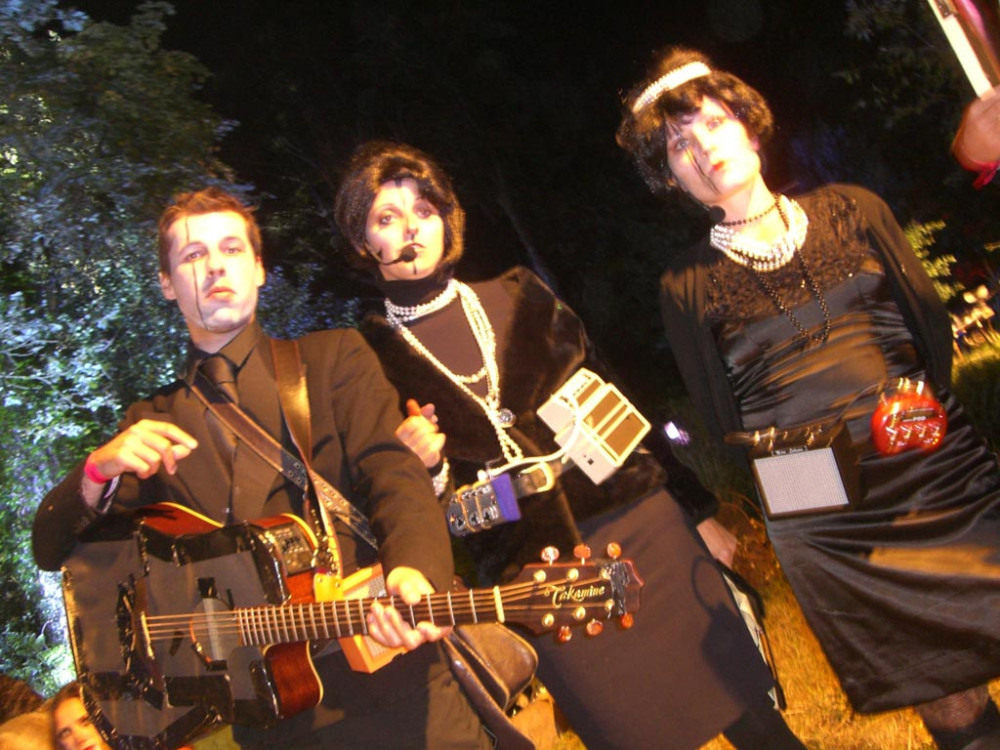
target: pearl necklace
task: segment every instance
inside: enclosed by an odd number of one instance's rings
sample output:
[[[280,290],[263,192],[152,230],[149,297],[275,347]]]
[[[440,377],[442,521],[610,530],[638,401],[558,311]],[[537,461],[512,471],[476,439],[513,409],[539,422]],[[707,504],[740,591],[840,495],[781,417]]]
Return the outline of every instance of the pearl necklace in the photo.
[[[778,211],[786,226],[786,232],[773,243],[767,243],[745,237],[735,229],[717,224],[712,227],[710,233],[710,244],[738,264],[759,272],[769,272],[779,269],[788,263],[805,241],[808,227],[808,218],[798,203],[784,196],[779,196],[777,200]]]
[[[519,445],[505,431],[514,424],[515,418],[511,411],[500,406],[499,370],[496,358],[496,339],[494,331],[478,297],[473,290],[463,283],[452,278],[443,292],[428,302],[414,307],[404,308],[385,300],[386,316],[389,323],[413,349],[426,359],[458,388],[480,406],[495,432],[505,459],[510,463],[523,458],[523,453]],[[464,376],[456,374],[436,357],[405,324],[445,307],[458,295],[464,315],[479,349],[484,366],[476,373]],[[481,397],[470,389],[468,384],[478,382],[485,374],[487,390],[486,397]]]
[[[404,323],[429,315],[446,307],[458,294],[458,282],[453,278],[448,281],[443,291],[427,302],[413,306],[398,306],[386,297],[384,301],[387,314]]]

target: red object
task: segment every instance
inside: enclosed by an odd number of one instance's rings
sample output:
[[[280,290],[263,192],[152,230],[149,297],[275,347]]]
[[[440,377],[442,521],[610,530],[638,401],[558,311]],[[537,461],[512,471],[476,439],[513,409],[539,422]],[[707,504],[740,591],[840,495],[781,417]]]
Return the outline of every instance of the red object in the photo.
[[[84,469],[85,475],[94,482],[98,484],[105,484],[110,481],[111,478],[104,476],[97,468],[92,456],[88,456],[85,462]]]
[[[940,444],[947,431],[947,416],[942,406],[924,382],[902,379],[896,391],[890,395],[883,394],[871,420],[872,437],[876,448],[884,455],[893,455],[906,450],[917,449],[927,452],[935,450]]]

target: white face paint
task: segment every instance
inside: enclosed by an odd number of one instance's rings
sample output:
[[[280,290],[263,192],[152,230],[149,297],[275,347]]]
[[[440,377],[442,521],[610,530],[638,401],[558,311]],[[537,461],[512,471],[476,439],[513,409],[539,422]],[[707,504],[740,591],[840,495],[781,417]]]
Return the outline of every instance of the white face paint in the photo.
[[[249,240],[244,218],[235,212],[226,211],[180,217],[167,231],[171,241],[169,256],[169,273],[160,273],[161,290],[167,299],[176,301],[187,325],[192,340],[198,348],[208,352],[218,351],[253,320],[258,298],[258,289],[265,281],[265,271]]]
[[[427,277],[436,270],[444,254],[444,224],[438,209],[428,200],[420,195],[418,182],[408,178],[400,181],[388,181],[380,186],[367,217],[365,235],[371,252],[381,264],[379,268],[384,278],[391,280],[418,279]],[[415,255],[412,261],[386,265],[397,259],[408,246]]]
[[[667,137],[667,152],[670,169],[681,188],[704,205],[726,207],[746,196],[758,182],[762,182],[758,141],[750,138],[744,125],[721,103],[709,97],[704,97],[698,111],[672,122]]]

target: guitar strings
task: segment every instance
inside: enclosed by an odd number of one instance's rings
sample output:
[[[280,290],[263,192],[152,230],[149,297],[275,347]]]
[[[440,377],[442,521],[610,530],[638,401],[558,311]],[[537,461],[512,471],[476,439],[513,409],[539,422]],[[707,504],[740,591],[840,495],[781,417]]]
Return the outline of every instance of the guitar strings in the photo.
[[[178,624],[187,625],[217,621],[223,624],[238,620],[242,613],[274,613],[283,621],[277,625],[287,625],[286,616],[298,614],[328,611],[332,614],[339,610],[344,610],[346,615],[343,619],[348,622],[358,616],[357,603],[378,601],[383,604],[393,604],[405,614],[410,607],[389,597],[381,597],[374,599],[345,599],[317,602],[293,602],[276,605],[257,605],[216,612],[197,612],[169,615],[158,615],[147,617],[146,622],[150,632],[169,631],[174,632]],[[463,594],[452,598],[452,606],[448,611],[458,615],[469,615],[480,612],[485,614],[495,610],[495,601],[491,593],[473,595],[473,603],[468,602],[468,597]],[[545,609],[536,605],[525,606],[518,603],[519,596],[504,598],[503,611],[524,612]],[[442,609],[447,603],[447,595],[435,594],[432,598],[430,609]],[[412,607],[414,614],[429,613],[426,597]],[[592,581],[574,581],[577,586],[599,582],[600,578]],[[603,606],[602,604],[592,605],[576,602],[580,606]]]
[[[405,616],[409,612],[416,621],[439,621],[430,616],[432,610],[448,607],[448,593],[431,594],[429,606],[427,596],[411,607],[400,602],[396,606],[394,597],[381,597],[370,599],[345,599],[311,602],[293,602],[275,605],[256,605],[215,612],[196,612],[146,617],[146,629],[150,641],[174,640],[180,630],[210,629],[214,635],[247,635],[253,644],[257,636],[266,635],[265,640],[274,640],[278,634],[287,642],[319,640],[321,632],[335,639],[367,633],[367,623],[356,603],[375,602],[395,606]],[[540,587],[570,584],[577,588],[595,584],[607,584],[606,580],[596,576],[590,579],[566,580],[553,583],[528,582],[501,588],[501,609],[514,615],[546,610],[544,606],[522,604],[525,599],[536,598]],[[490,613],[497,611],[493,589],[481,589],[472,593],[464,592],[452,592],[450,606],[441,625],[449,626],[452,614],[459,625],[473,620],[458,620],[462,616],[481,615],[484,620],[491,621]],[[567,609],[606,609],[603,602],[569,602],[565,605]],[[299,638],[299,630],[316,635]],[[340,625],[337,635],[330,633]]]

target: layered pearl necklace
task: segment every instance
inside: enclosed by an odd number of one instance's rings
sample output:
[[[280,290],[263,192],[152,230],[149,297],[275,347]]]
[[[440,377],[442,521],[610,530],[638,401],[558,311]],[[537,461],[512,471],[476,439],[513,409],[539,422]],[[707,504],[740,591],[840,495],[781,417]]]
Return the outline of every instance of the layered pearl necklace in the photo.
[[[473,290],[461,282],[451,279],[441,293],[426,303],[410,307],[398,306],[385,298],[386,317],[389,323],[413,349],[426,359],[458,388],[480,406],[495,432],[505,459],[510,463],[519,460],[524,457],[520,447],[505,431],[514,424],[515,418],[511,411],[500,406],[500,393],[499,370],[496,357],[496,337],[492,326],[478,297]],[[468,376],[455,373],[437,358],[405,324],[446,308],[457,296],[460,300],[463,312],[480,352],[483,365],[478,371]],[[486,395],[482,398],[468,386],[481,381],[485,377],[486,381]]]
[[[828,304],[802,253],[796,253],[805,242],[808,226],[808,217],[798,203],[784,196],[779,196],[769,209],[745,220],[713,225],[710,235],[710,244],[724,253],[730,260],[748,269],[779,312],[783,313],[804,338],[817,344],[826,343],[831,329],[831,318]],[[811,333],[798,319],[781,298],[777,290],[764,274],[784,267],[793,257],[797,258],[805,283],[817,301],[823,314],[823,324],[819,335]],[[757,221],[767,215],[776,206],[786,229],[785,233],[771,244],[743,237],[731,227],[743,226]]]
[[[710,233],[710,244],[738,264],[759,272],[770,272],[781,268],[788,263],[805,241],[808,228],[808,218],[799,203],[784,196],[779,196],[776,202],[777,208],[786,226],[786,230],[778,239],[771,243],[745,237],[736,227],[743,225],[735,223],[729,225],[717,224],[712,227]]]

